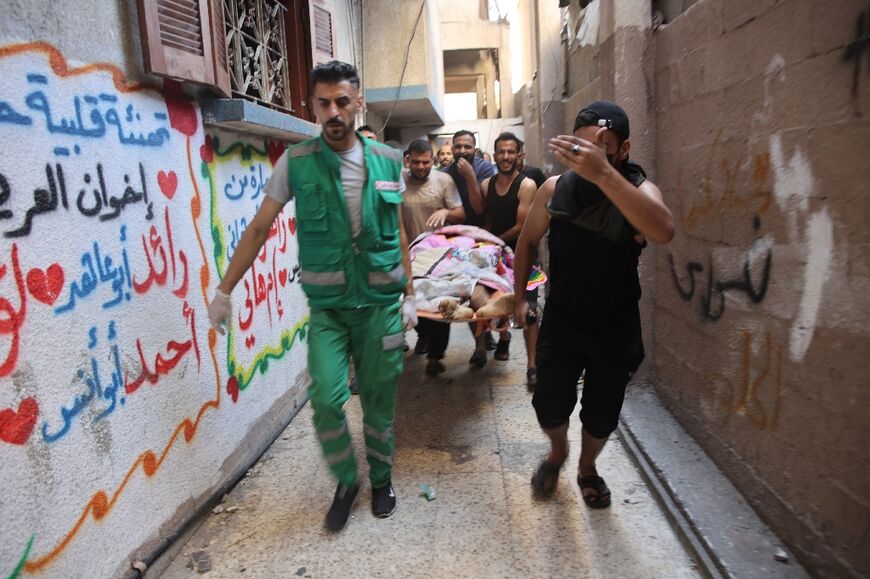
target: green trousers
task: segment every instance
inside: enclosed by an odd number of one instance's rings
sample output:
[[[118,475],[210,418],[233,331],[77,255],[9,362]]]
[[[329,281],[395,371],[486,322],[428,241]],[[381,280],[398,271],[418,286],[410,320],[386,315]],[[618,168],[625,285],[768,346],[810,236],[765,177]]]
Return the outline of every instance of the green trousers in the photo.
[[[400,303],[390,305],[351,309],[337,309],[311,308],[308,341],[308,363],[312,382],[309,388],[309,397],[314,413],[314,425],[326,461],[340,484],[351,485],[357,481],[357,466],[351,443],[351,438],[343,407],[350,395],[347,382],[349,353],[354,361],[364,419],[364,431],[372,488],[382,487],[390,481],[395,443],[393,429],[397,380],[403,369],[403,337]]]

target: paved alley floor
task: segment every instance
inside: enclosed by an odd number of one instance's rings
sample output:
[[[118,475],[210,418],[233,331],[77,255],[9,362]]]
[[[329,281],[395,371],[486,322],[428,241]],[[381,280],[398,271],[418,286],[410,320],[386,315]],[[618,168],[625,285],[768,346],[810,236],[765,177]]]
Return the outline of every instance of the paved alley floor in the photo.
[[[555,497],[545,503],[533,499],[528,481],[548,446],[538,426],[525,385],[525,354],[520,331],[514,331],[510,362],[490,361],[482,370],[470,370],[467,361],[474,343],[466,326],[454,325],[447,360],[448,372],[434,379],[424,375],[425,357],[407,353],[405,373],[400,383],[396,426],[397,444],[393,481],[398,497],[398,510],[390,519],[374,519],[370,509],[370,490],[366,479],[346,530],[330,535],[321,525],[335,488],[318,449],[308,404],[238,485],[224,498],[222,513],[209,515],[162,576],[166,579],[200,576],[191,567],[192,558],[208,557],[211,567],[207,577],[283,578],[302,577],[550,577],[617,578],[695,577],[699,574],[616,437],[611,439],[599,460],[599,470],[613,491],[613,507],[597,511],[585,507],[575,480],[579,445],[579,424],[575,419],[571,426],[572,453]],[[354,395],[346,406],[363,479],[367,477],[359,399]],[[438,493],[434,501],[426,501],[419,487],[426,482]],[[412,332],[407,338],[412,346],[417,337]]]

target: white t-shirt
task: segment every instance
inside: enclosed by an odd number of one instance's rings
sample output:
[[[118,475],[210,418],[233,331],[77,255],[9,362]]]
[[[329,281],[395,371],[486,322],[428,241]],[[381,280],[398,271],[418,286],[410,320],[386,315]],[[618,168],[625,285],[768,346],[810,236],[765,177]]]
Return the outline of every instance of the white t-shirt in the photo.
[[[350,219],[352,234],[355,237],[359,235],[361,228],[362,198],[362,192],[367,179],[367,174],[364,158],[364,148],[357,138],[353,147],[346,151],[335,151],[340,160],[340,168],[341,182]],[[287,151],[285,151],[278,160],[270,177],[267,181],[264,190],[267,195],[282,205],[287,203],[292,197],[289,185]],[[404,179],[400,179],[400,192],[405,190]]]

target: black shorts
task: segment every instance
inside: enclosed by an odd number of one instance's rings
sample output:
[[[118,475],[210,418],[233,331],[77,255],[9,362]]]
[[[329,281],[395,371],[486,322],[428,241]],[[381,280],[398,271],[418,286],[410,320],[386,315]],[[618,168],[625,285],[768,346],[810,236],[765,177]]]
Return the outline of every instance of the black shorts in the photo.
[[[578,400],[578,381],[585,371],[579,416],[584,428],[591,436],[601,439],[607,438],[616,428],[624,399],[625,389],[636,368],[622,363],[615,358],[598,353],[589,354],[570,347],[572,343],[567,338],[561,339],[542,327],[536,354],[537,376],[538,380],[532,402],[540,425],[546,429],[556,428],[568,422]]]

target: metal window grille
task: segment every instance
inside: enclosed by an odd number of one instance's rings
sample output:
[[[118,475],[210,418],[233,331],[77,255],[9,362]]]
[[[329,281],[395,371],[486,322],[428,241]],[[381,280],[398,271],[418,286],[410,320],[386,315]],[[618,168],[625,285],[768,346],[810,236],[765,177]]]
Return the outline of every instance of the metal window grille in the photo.
[[[285,21],[287,9],[283,3],[277,0],[223,0],[227,33],[226,39],[232,90],[235,95],[255,101],[266,106],[292,113]]]

